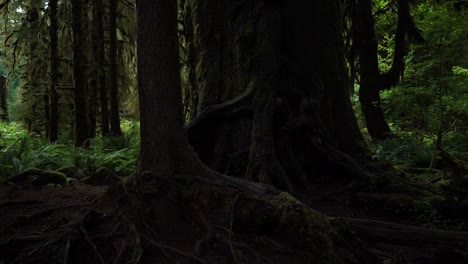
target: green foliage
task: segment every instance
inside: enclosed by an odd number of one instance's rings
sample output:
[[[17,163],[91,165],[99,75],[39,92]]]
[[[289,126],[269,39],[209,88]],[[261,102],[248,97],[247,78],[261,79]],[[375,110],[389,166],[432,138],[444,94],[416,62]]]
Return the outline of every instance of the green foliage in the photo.
[[[68,167],[73,166],[81,168],[87,174],[103,167],[109,168],[121,176],[127,176],[134,172],[136,168],[139,151],[139,128],[134,122],[124,121],[123,131],[124,135],[120,137],[101,138],[93,139],[89,149],[75,148],[63,143],[55,144],[50,144],[44,139],[35,137],[31,135],[17,123],[0,123],[0,140],[1,144],[0,155],[0,174],[3,178],[2,181],[25,169],[34,168],[56,170],[62,167]]]
[[[374,152],[373,159],[383,159],[391,162],[394,164],[402,164],[420,168],[426,168],[430,165],[435,148],[433,145],[423,141],[412,135],[407,135],[403,137],[390,139],[385,141],[379,142],[372,145]]]
[[[397,164],[405,164],[418,167],[429,167],[434,158],[435,150],[434,143],[442,144],[451,154],[464,161],[468,161],[468,94],[466,89],[468,85],[468,29],[465,24],[468,19],[468,11],[465,7],[457,8],[456,1],[449,0],[437,2],[422,2],[412,3],[411,12],[417,28],[425,39],[425,43],[414,43],[409,39],[409,45],[405,59],[406,67],[404,77],[398,86],[381,93],[382,99],[382,106],[385,111],[386,118],[396,137],[384,142],[373,142],[374,158],[385,159]],[[394,2],[381,0],[374,2],[374,12],[376,20],[376,34],[379,45],[379,68],[385,72],[391,65],[394,46],[394,33],[396,29],[396,16]],[[366,134],[357,96],[353,100],[360,125]]]

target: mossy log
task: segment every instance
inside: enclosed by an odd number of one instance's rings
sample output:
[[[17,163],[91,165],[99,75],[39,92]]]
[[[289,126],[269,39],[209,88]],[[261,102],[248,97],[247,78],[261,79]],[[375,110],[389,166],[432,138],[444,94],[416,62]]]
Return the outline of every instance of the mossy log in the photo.
[[[80,180],[86,177],[82,170],[79,168],[74,166],[70,166],[68,167],[64,167],[60,168],[57,170],[55,171],[65,174],[67,177],[72,178],[78,180]]]
[[[62,186],[66,186],[68,182],[67,181],[67,176],[63,173],[55,171],[45,170],[40,169],[36,168],[32,168],[23,171],[17,174],[8,180],[11,182],[17,183],[30,183],[37,187],[41,187],[48,184],[53,184],[56,186],[60,184]]]

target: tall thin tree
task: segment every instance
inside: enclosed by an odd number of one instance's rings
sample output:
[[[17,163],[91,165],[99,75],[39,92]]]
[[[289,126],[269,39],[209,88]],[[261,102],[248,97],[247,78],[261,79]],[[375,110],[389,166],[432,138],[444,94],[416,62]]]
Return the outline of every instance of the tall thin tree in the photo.
[[[7,78],[4,76],[0,74],[0,120],[4,121],[8,121],[8,108],[7,103],[8,99],[8,95]]]
[[[73,69],[74,103],[74,136],[75,146],[79,147],[84,145],[89,137],[89,130],[87,110],[86,99],[86,80],[84,75],[83,62],[83,50],[80,44],[82,43],[82,10],[82,0],[72,0],[72,18],[73,40]]]
[[[379,68],[378,55],[378,45],[375,30],[375,23],[372,11],[372,0],[361,0],[357,2],[356,11],[354,15],[356,37],[355,42],[358,50],[359,58],[359,69],[360,81],[359,98],[363,115],[365,119],[367,128],[370,136],[376,140],[385,140],[391,136],[391,130],[385,118],[384,109],[382,108],[380,92],[398,84],[405,68],[404,60],[406,43],[405,36],[410,33],[416,40],[421,41],[422,38],[417,31],[409,32],[410,25],[414,25],[410,12],[408,0],[398,0],[398,20],[395,37],[393,60],[391,67],[387,72],[381,72]]]
[[[109,133],[109,112],[108,105],[107,84],[107,80],[105,72],[105,56],[104,33],[104,20],[103,22],[104,12],[102,0],[93,0],[93,21],[95,21],[94,28],[94,49],[97,68],[97,83],[99,96],[100,114],[101,119],[100,121],[101,135],[106,137]]]
[[[57,36],[58,26],[57,11],[58,7],[57,4],[57,0],[50,0],[48,4],[49,8],[49,12],[50,26],[49,30],[50,38],[50,79],[49,98],[50,102],[49,107],[49,141],[54,142],[58,140],[59,126],[59,97],[57,89],[58,79],[58,69],[59,65],[58,50],[58,34]]]
[[[117,32],[118,0],[110,0],[110,15],[109,19],[110,37],[109,50],[110,72],[110,133],[115,136],[121,135],[119,108],[118,85],[118,69],[117,58],[118,54],[117,49]]]

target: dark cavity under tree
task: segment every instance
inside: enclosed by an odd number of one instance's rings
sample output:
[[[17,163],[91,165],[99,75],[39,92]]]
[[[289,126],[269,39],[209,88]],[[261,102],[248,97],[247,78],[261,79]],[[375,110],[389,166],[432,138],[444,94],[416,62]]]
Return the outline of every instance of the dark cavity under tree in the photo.
[[[198,105],[199,115],[186,127],[189,140],[201,159],[216,171],[246,179],[273,185],[281,189],[291,191],[307,191],[313,183],[324,182],[346,185],[360,179],[362,175],[358,165],[349,155],[366,157],[367,151],[356,122],[351,104],[345,60],[342,32],[340,1],[284,1],[248,1],[186,0],[182,2],[187,36],[190,75],[196,75],[189,80],[199,96]]]

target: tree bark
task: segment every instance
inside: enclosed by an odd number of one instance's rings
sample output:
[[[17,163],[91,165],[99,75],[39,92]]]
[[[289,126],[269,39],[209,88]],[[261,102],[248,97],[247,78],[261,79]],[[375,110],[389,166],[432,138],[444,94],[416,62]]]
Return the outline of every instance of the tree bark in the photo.
[[[334,175],[343,175],[343,171],[352,171],[350,178],[358,178],[360,173],[357,165],[348,155],[366,155],[366,148],[352,111],[345,65],[342,32],[339,16],[339,6],[337,1],[323,1],[294,3],[261,1],[214,1],[186,0],[184,9],[187,26],[194,29],[192,37],[188,38],[195,64],[189,67],[195,71],[200,100],[198,109],[203,111],[186,127],[190,142],[204,162],[217,171],[244,178],[272,184],[281,189],[289,190],[305,188],[315,181],[333,181]],[[311,16],[309,10],[319,10]]]
[[[363,0],[358,2],[357,7],[357,11],[354,18],[357,23],[357,44],[359,52],[359,65],[360,85],[359,96],[361,107],[366,123],[369,134],[374,140],[384,140],[389,138],[392,134],[389,126],[385,119],[384,113],[381,103],[380,91],[388,89],[397,84],[403,74],[405,66],[404,62],[405,48],[405,39],[411,19],[408,0],[398,0],[398,22],[395,37],[395,45],[392,66],[387,72],[381,73],[379,69],[377,51],[378,53],[377,42],[374,28],[375,24],[372,12],[372,0]]]
[[[58,37],[57,32],[58,28],[57,11],[58,7],[57,4],[57,0],[50,0],[48,5],[49,7],[49,14],[50,26],[49,30],[50,38],[50,86],[49,90],[50,110],[48,113],[49,115],[49,142],[55,142],[58,140],[59,130],[59,96],[57,91],[58,77],[59,58],[58,57]]]
[[[100,117],[101,118],[100,122],[101,136],[109,136],[109,111],[108,107],[107,84],[107,80],[105,72],[106,65],[105,64],[105,51],[106,53],[104,42],[104,23],[103,19],[104,15],[102,0],[94,0],[93,3],[93,20],[95,23],[93,28],[94,38],[94,48],[95,62],[97,66],[97,83],[96,83],[99,95]]]
[[[110,133],[115,136],[118,136],[122,134],[120,126],[119,106],[118,87],[118,69],[117,58],[118,54],[117,49],[117,20],[118,0],[110,0],[110,20],[109,24],[110,32],[109,53],[110,67]]]
[[[7,105],[8,99],[8,92],[7,79],[5,76],[1,75],[0,76],[0,120],[4,121],[8,121],[8,103]]]
[[[86,100],[87,99],[86,88],[86,80],[84,75],[83,60],[82,37],[82,22],[83,8],[81,0],[72,0],[72,18],[73,40],[73,68],[74,102],[74,136],[75,146],[78,147],[85,146],[88,138],[89,138],[89,125]]]
[[[181,83],[179,74],[180,68],[178,61],[179,56],[176,18],[177,2],[169,0],[140,0],[137,10],[138,25],[146,25],[138,30],[138,74],[141,132],[141,151],[140,168],[141,172],[155,169],[175,173],[178,166],[176,155],[184,141],[180,88]]]
[[[228,185],[243,190],[258,194],[263,194],[277,191],[272,187],[231,178],[211,170],[201,162],[192,148],[189,144],[184,132],[181,87],[178,37],[177,30],[177,2],[170,0],[140,0],[137,5],[138,31],[137,65],[138,69],[138,84],[140,111],[140,132],[141,138],[140,159],[137,177],[142,181],[149,181],[154,175],[167,176],[182,175],[186,178],[195,178],[215,184],[222,185]]]

